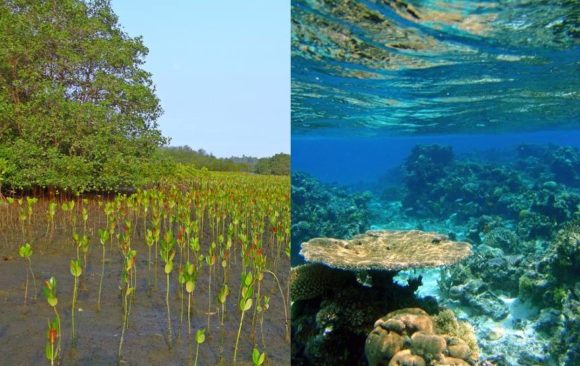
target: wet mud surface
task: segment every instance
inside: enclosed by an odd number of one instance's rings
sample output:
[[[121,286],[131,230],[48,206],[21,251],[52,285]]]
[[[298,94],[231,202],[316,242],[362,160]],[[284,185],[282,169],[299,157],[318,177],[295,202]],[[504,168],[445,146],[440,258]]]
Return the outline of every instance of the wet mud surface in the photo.
[[[71,313],[73,278],[69,271],[70,260],[76,258],[76,251],[72,238],[66,234],[55,235],[51,240],[42,229],[28,236],[33,247],[32,268],[36,276],[37,290],[30,277],[28,304],[23,304],[27,262],[18,256],[18,246],[22,244],[19,230],[17,226],[9,233],[5,228],[0,234],[0,348],[2,355],[0,364],[18,366],[50,364],[43,353],[47,338],[47,321],[55,315],[42,294],[43,282],[53,275],[57,280],[58,309],[62,323],[62,365],[193,365],[196,351],[195,330],[208,327],[208,266],[204,266],[199,275],[193,296],[191,320],[192,335],[188,335],[187,316],[187,295],[184,299],[183,323],[181,319],[181,298],[175,269],[171,274],[170,297],[174,345],[169,349],[165,297],[165,277],[162,260],[157,260],[157,286],[154,285],[154,266],[148,271],[147,248],[144,240],[136,235],[133,246],[137,251],[137,288],[129,317],[129,326],[125,333],[122,358],[119,363],[117,355],[123,320],[121,285],[122,258],[115,244],[106,246],[107,256],[101,302],[101,311],[97,312],[97,297],[101,271],[102,247],[98,242],[96,233],[89,233],[91,238],[86,270],[81,277],[75,318],[77,338],[75,347],[71,343]],[[268,365],[290,365],[290,344],[285,335],[285,316],[282,298],[273,276],[265,274],[261,292],[270,296],[270,308],[265,312],[262,329],[256,314],[255,333],[252,329],[253,308],[245,316],[237,357],[239,365],[251,365],[251,356],[254,345],[266,352]],[[233,353],[240,317],[237,298],[239,291],[241,264],[238,252],[233,256],[229,270],[229,294],[223,328],[218,317],[216,296],[223,280],[222,267],[216,264],[212,277],[210,327],[206,332],[206,342],[200,345],[198,365],[233,365]],[[281,259],[275,272],[284,275],[279,277],[286,297],[288,260]],[[149,292],[149,280],[153,288]]]

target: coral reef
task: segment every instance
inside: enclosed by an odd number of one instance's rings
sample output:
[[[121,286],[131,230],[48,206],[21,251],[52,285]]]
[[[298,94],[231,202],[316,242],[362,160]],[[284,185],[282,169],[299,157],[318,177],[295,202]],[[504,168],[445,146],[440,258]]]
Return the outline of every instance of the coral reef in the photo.
[[[299,300],[293,298],[292,309],[292,365],[319,365],[323,366],[338,365],[364,365],[363,360],[365,338],[372,329],[375,320],[385,312],[405,307],[422,307],[435,312],[438,308],[432,299],[417,299],[414,294],[418,284],[414,286],[403,286],[393,283],[392,279],[393,273],[375,277],[375,281],[381,278],[380,285],[371,287],[357,282],[348,286],[337,286],[331,291],[323,291],[319,297]],[[336,269],[330,269],[340,276],[343,271]]]
[[[370,228],[370,219],[367,204],[370,199],[370,193],[354,193],[341,188],[321,183],[307,174],[298,172],[292,172],[292,219],[291,236],[293,253],[292,258],[293,264],[297,264],[300,257],[297,252],[302,242],[314,237],[334,237],[349,238]]]
[[[500,298],[492,292],[484,282],[480,280],[471,280],[465,284],[451,287],[449,291],[450,298],[459,300],[464,305],[468,306],[475,314],[479,315],[483,314],[497,321],[505,318],[510,311]]]
[[[448,309],[442,310],[439,315],[431,316],[421,308],[405,308],[390,313],[377,320],[372,331],[368,336],[365,343],[365,355],[369,366],[425,365],[474,365],[479,358],[479,351],[472,328],[465,323],[457,321],[452,311]]]
[[[439,283],[441,289],[445,294],[449,295],[451,288],[466,284],[470,281],[478,280],[491,286],[495,292],[512,297],[517,297],[520,285],[520,278],[525,272],[530,263],[530,258],[521,254],[506,255],[500,248],[494,248],[484,245],[479,245],[477,249],[476,255],[469,258],[464,262],[449,269],[445,269],[442,273],[442,277]]]
[[[529,267],[519,280],[519,297],[523,300],[529,300],[540,307],[550,307],[561,308],[563,302],[570,292],[572,296],[575,288],[580,282],[580,219],[575,219],[564,226],[558,233],[543,257],[537,259],[537,265]]]
[[[440,310],[434,298],[417,298],[414,293],[421,284],[421,277],[410,279],[405,286],[395,283],[393,279],[398,270],[404,269],[450,265],[472,254],[469,244],[452,241],[442,235],[415,230],[411,231],[371,231],[348,240],[319,238],[303,243],[301,252],[309,264],[294,268],[291,277],[291,292],[297,294],[293,296],[292,313],[292,363],[298,365],[363,365],[365,339],[373,327],[374,320],[386,311],[412,307],[420,307],[432,312]],[[408,330],[424,331],[427,336],[433,333],[432,318],[415,316],[413,322],[406,325]],[[425,357],[429,349],[422,346],[429,341],[418,334],[415,349]],[[401,324],[391,323],[386,326],[395,328]],[[399,320],[405,322],[409,318],[402,316]],[[409,355],[411,361],[415,355]]]
[[[502,249],[506,253],[514,253],[518,252],[518,248],[520,244],[520,240],[516,233],[511,230],[507,229],[503,227],[498,227],[486,233],[484,238],[483,243],[488,246]]]
[[[569,189],[580,186],[580,152],[573,148],[540,147],[524,145],[518,147],[516,162],[497,164],[485,163],[471,159],[457,159],[452,152],[450,147],[435,145],[417,145],[404,163],[405,174],[404,183],[406,190],[403,204],[409,214],[419,217],[431,217],[455,215],[457,219],[467,221],[471,218],[486,215],[498,215],[505,219],[514,220],[517,234],[522,240],[548,239],[566,222],[573,219],[580,201],[580,196]]]
[[[390,212],[376,228],[418,228],[448,233],[453,240],[463,240],[472,244],[474,254],[461,263],[439,270],[441,276],[435,291],[421,289],[419,293],[435,295],[440,303],[459,310],[462,318],[468,318],[476,327],[484,355],[488,361],[498,365],[579,365],[579,336],[580,270],[579,260],[580,184],[580,151],[576,148],[539,145],[520,145],[513,154],[506,153],[463,155],[454,154],[451,148],[438,145],[416,146],[403,165],[403,195],[384,195],[382,207]]]
[[[527,144],[518,146],[517,151],[518,160],[517,164],[520,169],[529,171],[540,178],[545,181],[552,181],[574,187],[580,187],[580,154],[577,149],[570,147],[550,145],[531,145]]]
[[[580,208],[580,152],[576,149],[550,146],[520,145],[512,157],[502,153],[495,161],[483,161],[484,154],[468,156],[455,154],[451,148],[438,145],[416,146],[403,165],[403,187],[371,198],[321,185],[305,178],[303,195],[333,192],[320,206],[301,204],[310,210],[302,219],[314,228],[310,233],[335,230],[341,234],[308,234],[302,230],[299,242],[293,241],[295,252],[299,243],[308,265],[293,269],[291,291],[295,300],[292,306],[292,363],[298,365],[472,365],[481,353],[480,365],[510,366],[555,365],[570,366],[580,364]],[[392,314],[373,326],[374,321],[386,313],[405,308],[423,308],[432,325],[420,324],[409,334],[408,323]],[[334,204],[345,209],[366,211],[365,225],[361,225],[359,211],[353,218],[354,225],[345,224],[348,214],[335,218],[318,214]],[[463,245],[459,251],[451,253],[444,249],[448,242]],[[451,307],[460,319],[470,323],[458,321],[453,311],[441,310],[439,306]],[[465,254],[468,246],[460,242],[471,243],[470,255]],[[414,269],[442,265],[428,271]],[[360,234],[370,227],[369,222],[375,223],[369,233]],[[431,231],[449,234],[445,236],[425,233]],[[308,216],[321,218],[319,224]],[[458,259],[447,261],[446,256]]]

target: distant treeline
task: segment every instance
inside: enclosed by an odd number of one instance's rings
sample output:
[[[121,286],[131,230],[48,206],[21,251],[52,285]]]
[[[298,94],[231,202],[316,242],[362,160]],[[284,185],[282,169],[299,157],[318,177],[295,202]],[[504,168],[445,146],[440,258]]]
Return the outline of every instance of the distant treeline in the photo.
[[[260,158],[245,156],[240,157],[218,158],[202,149],[195,150],[188,146],[179,146],[177,147],[166,147],[162,148],[162,152],[173,161],[178,163],[191,164],[198,168],[204,168],[214,171],[225,171],[248,172],[262,174],[281,175],[285,175],[289,174],[290,168],[290,154],[280,153],[268,158]]]

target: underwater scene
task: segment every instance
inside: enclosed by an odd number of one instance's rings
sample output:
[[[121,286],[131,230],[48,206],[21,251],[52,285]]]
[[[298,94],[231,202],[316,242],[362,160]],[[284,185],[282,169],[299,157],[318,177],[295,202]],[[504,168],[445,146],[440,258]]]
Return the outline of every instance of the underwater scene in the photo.
[[[292,206],[290,295],[292,300],[292,365],[404,366],[448,365],[453,366],[580,365],[580,78],[579,5],[573,1],[532,1],[292,0]]]

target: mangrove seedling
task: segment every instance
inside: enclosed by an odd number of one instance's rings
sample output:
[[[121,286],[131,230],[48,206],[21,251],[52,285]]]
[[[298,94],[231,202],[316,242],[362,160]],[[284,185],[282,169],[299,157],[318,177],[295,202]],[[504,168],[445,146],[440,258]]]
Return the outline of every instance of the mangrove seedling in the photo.
[[[152,247],[155,242],[155,238],[154,235],[153,230],[147,228],[145,237],[147,246],[148,246],[148,284],[150,288],[150,279],[151,263],[152,265],[151,258],[151,253]]]
[[[38,202],[38,198],[28,197],[26,197],[27,205],[27,217],[28,223],[30,226],[32,217],[33,211],[33,206]]]
[[[221,306],[221,326],[224,326],[225,305],[227,298],[229,294],[229,289],[227,284],[223,284],[223,285],[218,294],[217,298],[218,302]]]
[[[29,271],[31,274],[33,279],[34,287],[34,294],[33,299],[35,299],[37,290],[34,272],[32,271],[31,262],[32,249],[30,244],[26,243],[19,248],[19,253],[20,257],[26,259],[28,263],[28,267],[26,273],[26,281],[25,288],[24,303],[27,303],[28,283]]]
[[[88,220],[88,212],[86,208],[84,206],[82,209],[83,231],[83,234],[86,234],[86,228]]]
[[[58,300],[56,292],[56,284],[57,286],[56,280],[53,276],[50,279],[45,281],[45,286],[43,292],[47,300],[48,304],[52,307],[56,317],[57,322],[56,327],[57,332],[58,344],[56,349],[56,353],[53,353],[53,355],[58,356],[61,348],[60,346],[61,344],[60,339],[61,341],[61,324],[59,315],[56,307],[58,303]]]
[[[124,284],[123,309],[124,313],[122,331],[119,344],[118,355],[119,361],[121,358],[122,350],[122,346],[124,341],[124,337],[125,331],[128,326],[129,303],[128,299],[130,295],[134,292],[135,288],[131,286],[131,272],[134,267],[136,260],[136,250],[128,250],[127,254],[125,257],[124,267],[122,275],[122,280]]]
[[[208,254],[205,258],[207,264],[209,268],[209,272],[208,293],[208,309],[207,313],[208,317],[208,326],[207,328],[209,332],[210,326],[210,321],[212,313],[211,310],[211,298],[212,300],[211,294],[212,272],[214,266],[216,261],[215,250],[216,246],[215,242],[212,242]]]
[[[55,222],[54,221],[56,213],[57,205],[55,202],[50,202],[48,205],[48,212],[47,212],[49,220],[47,226],[47,235],[50,231],[50,237],[52,238],[55,226]]]
[[[109,238],[109,231],[101,229],[99,229],[98,232],[99,239],[100,243],[102,246],[102,265],[101,276],[99,286],[97,306],[97,311],[100,311],[101,307],[100,308],[101,300],[102,286],[105,270],[106,247],[106,243]]]
[[[170,349],[172,346],[172,336],[171,317],[169,300],[170,284],[170,274],[173,269],[173,260],[175,256],[174,244],[174,240],[173,235],[170,231],[166,231],[164,236],[161,247],[160,254],[165,263],[164,270],[166,277],[166,304],[167,308],[168,330],[168,342]]]
[[[262,345],[263,347],[265,345],[263,327],[264,316],[264,312],[269,309],[269,305],[270,297],[265,295],[266,296],[261,297],[262,302],[257,304],[257,310],[260,315],[260,329],[261,333]]]
[[[27,212],[23,206],[22,205],[22,199],[17,199],[19,209],[18,210],[18,218],[20,223],[21,231],[24,238],[25,235],[25,221],[26,223],[28,217]]]
[[[45,348],[45,354],[46,358],[50,361],[51,366],[54,366],[56,360],[58,356],[59,351],[56,342],[58,338],[59,328],[59,322],[57,318],[56,318],[51,321],[49,319],[48,321],[47,342]]]
[[[256,299],[257,305],[261,304],[260,303],[261,295],[261,285],[264,278],[263,270],[265,270],[266,262],[266,258],[263,254],[260,246],[256,251],[254,255],[253,265],[255,270],[256,276],[255,282],[257,283],[257,288]],[[259,306],[255,306],[252,318],[252,339],[256,338],[255,337],[255,328],[256,322],[255,324],[258,308]]]
[[[220,358],[223,353],[224,347],[223,348],[224,343],[225,333],[224,323],[225,311],[225,306],[227,298],[229,294],[229,290],[228,285],[224,283],[218,294],[217,299],[218,302],[221,306],[221,319],[220,326],[221,330],[220,349]]]
[[[193,291],[195,290],[197,275],[195,268],[193,264],[189,262],[187,262],[184,267],[184,270],[182,274],[183,278],[183,282],[185,285],[185,289],[188,295],[188,334],[191,334],[191,303]]]
[[[260,353],[260,351],[256,348],[254,348],[252,354],[252,360],[253,366],[260,366],[264,364],[266,355],[265,352]]]
[[[71,260],[70,267],[70,272],[74,278],[72,306],[71,316],[72,324],[72,339],[73,345],[76,341],[75,330],[75,312],[77,296],[78,280],[82,273],[82,268],[79,260]]]
[[[84,258],[84,268],[86,271],[86,259],[89,248],[89,239],[87,235],[83,235],[81,236],[76,233],[73,234],[73,239],[76,246],[77,258],[80,262],[80,252],[82,251]]]
[[[246,312],[251,309],[253,302],[252,296],[253,294],[253,277],[252,272],[242,273],[241,289],[241,298],[239,303],[239,307],[241,314],[240,321],[235,344],[233,360],[235,364],[237,358],[237,353],[239,341],[245,313]]]
[[[205,342],[205,329],[202,328],[202,329],[197,330],[196,333],[195,338],[197,346],[196,349],[196,354],[194,366],[197,366],[199,353],[199,346]]]

